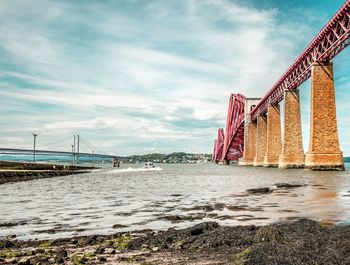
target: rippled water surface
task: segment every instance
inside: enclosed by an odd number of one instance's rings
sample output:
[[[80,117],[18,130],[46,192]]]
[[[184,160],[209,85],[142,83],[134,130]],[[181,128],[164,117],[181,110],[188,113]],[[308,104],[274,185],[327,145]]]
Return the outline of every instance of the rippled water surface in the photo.
[[[158,169],[149,171],[138,169],[136,164],[132,169],[104,169],[85,174],[4,184],[0,186],[0,237],[10,234],[15,234],[22,239],[40,239],[92,234],[104,234],[137,229],[164,229],[170,227],[184,227],[203,221],[216,221],[222,224],[229,225],[264,224],[284,220],[291,220],[302,217],[307,217],[321,221],[325,224],[346,223],[350,220],[350,172],[313,172],[301,170],[284,170],[248,167],[222,166],[210,164],[194,165],[181,164],[171,165],[161,164]],[[271,187],[273,191],[266,194],[252,194],[245,192],[248,188]],[[277,188],[273,185],[280,182],[301,184],[305,186],[291,189]]]

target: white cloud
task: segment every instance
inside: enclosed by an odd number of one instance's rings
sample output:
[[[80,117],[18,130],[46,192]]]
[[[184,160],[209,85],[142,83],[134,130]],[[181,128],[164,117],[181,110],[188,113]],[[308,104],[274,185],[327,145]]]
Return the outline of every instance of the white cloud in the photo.
[[[3,99],[0,110],[28,108],[28,113],[7,113],[9,118],[22,120],[20,125],[5,119],[0,124],[0,132],[11,131],[15,136],[3,141],[18,147],[26,144],[19,139],[34,130],[40,130],[43,146],[45,139],[60,134],[68,136],[80,131],[107,150],[128,153],[149,150],[156,144],[159,151],[195,146],[196,150],[211,152],[212,147],[207,145],[216,134],[216,128],[209,128],[216,119],[224,126],[229,95],[233,92],[240,92],[247,96],[260,97],[291,62],[309,38],[310,26],[304,21],[299,23],[279,20],[279,9],[260,9],[245,6],[244,2],[223,0],[211,1],[184,0],[180,1],[148,1],[144,2],[116,1],[113,9],[104,2],[87,3],[78,7],[74,1],[55,2],[40,0],[34,2],[5,0],[0,7],[0,49],[5,53],[0,59],[0,95]],[[53,104],[55,108],[43,107],[41,114],[39,104]],[[203,129],[197,124],[206,124]],[[123,5],[133,5],[129,9]]]

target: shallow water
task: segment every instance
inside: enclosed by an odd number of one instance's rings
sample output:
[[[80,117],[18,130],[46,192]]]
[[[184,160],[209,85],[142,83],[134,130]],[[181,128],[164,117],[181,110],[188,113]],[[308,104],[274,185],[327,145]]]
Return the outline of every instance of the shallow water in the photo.
[[[215,221],[227,225],[267,224],[273,222],[308,217],[322,222],[326,225],[350,222],[350,172],[316,172],[300,170],[284,170],[248,167],[224,166],[209,164],[161,164],[157,170],[143,170],[134,165],[128,169],[129,165],[121,169],[104,169],[85,174],[4,184],[0,186],[0,237],[10,234],[16,234],[19,239],[42,239],[64,237],[77,235],[106,234],[121,231],[144,229],[164,229],[170,227],[186,227],[202,221]],[[282,182],[302,184],[306,186],[290,189],[275,189],[274,184]],[[273,192],[266,194],[247,194],[246,189],[268,187],[273,188]]]

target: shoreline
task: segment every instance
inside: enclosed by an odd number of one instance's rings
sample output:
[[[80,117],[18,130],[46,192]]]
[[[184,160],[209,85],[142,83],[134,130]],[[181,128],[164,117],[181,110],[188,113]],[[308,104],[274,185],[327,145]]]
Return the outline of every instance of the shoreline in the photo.
[[[16,240],[15,236],[9,236],[4,239],[0,240],[0,264],[130,264],[138,264],[142,265],[163,264],[248,264],[348,264],[350,260],[350,225],[323,227],[318,222],[307,219],[301,219],[294,222],[281,222],[263,226],[221,226],[215,222],[204,222],[185,229],[177,229],[171,228],[164,231],[148,230],[117,233],[110,235],[97,235],[74,237],[40,241],[34,240],[22,241]]]
[[[67,165],[51,164],[42,163],[20,162],[16,162],[0,161],[0,185],[5,183],[25,181],[44,178],[51,178],[59,176],[63,176],[79,174],[91,172],[91,170],[98,168],[91,167],[71,165]]]

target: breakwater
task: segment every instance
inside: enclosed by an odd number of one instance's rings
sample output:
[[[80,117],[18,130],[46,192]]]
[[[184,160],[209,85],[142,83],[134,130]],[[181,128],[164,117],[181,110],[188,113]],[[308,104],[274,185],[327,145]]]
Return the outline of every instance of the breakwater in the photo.
[[[45,164],[41,163],[15,162],[4,161],[0,161],[0,184],[11,182],[15,182],[24,181],[42,178],[50,178],[58,176],[63,176],[77,174],[86,173],[95,168],[89,167],[70,165]]]

